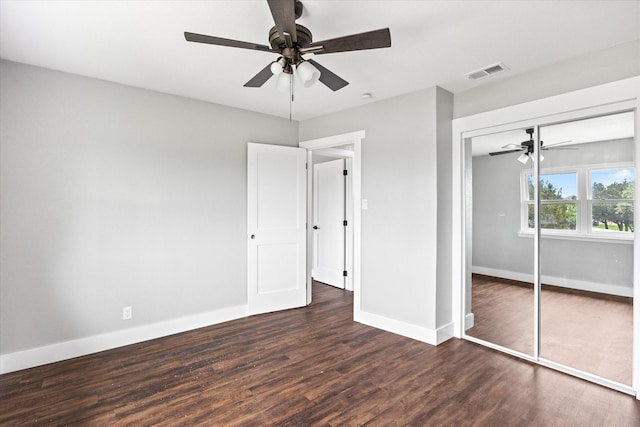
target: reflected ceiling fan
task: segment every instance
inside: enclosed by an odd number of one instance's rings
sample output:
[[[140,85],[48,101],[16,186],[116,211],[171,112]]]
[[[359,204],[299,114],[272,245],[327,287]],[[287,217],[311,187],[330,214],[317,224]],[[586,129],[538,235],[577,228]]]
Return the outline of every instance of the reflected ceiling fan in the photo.
[[[489,155],[493,156],[519,152],[522,154],[516,159],[525,165],[530,157],[534,161],[535,157],[533,156],[535,144],[533,137],[534,129],[529,127],[526,132],[529,136],[529,140],[524,141],[519,144],[508,144],[501,147],[502,148],[511,148],[510,150],[494,152],[490,152]],[[568,140],[544,146],[544,141],[540,140],[540,147],[541,151],[546,150],[577,150],[577,148],[571,147],[560,147],[559,145],[572,142]],[[540,152],[540,161],[544,161],[544,156]]]
[[[276,53],[280,55],[276,60],[265,67],[246,83],[244,87],[260,87],[274,75],[278,76],[277,86],[280,90],[287,91],[292,90],[292,82],[294,73],[306,88],[319,81],[332,90],[337,91],[349,83],[312,59],[302,59],[303,54],[312,53],[316,55],[370,49],[391,47],[390,30],[387,28],[320,41],[313,42],[311,31],[305,27],[294,22],[302,15],[303,5],[299,0],[267,0],[275,25],[269,31],[269,40],[270,46],[187,32],[183,33],[187,41]]]

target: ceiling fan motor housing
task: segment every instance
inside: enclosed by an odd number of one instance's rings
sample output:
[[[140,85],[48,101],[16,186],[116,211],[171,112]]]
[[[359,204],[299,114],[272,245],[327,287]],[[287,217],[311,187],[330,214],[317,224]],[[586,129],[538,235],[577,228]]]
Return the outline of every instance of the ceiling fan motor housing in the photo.
[[[312,35],[311,31],[302,25],[296,24],[297,42],[293,45],[299,48],[303,47],[307,47],[312,41]],[[269,41],[273,49],[280,50],[284,48],[286,45],[285,39],[281,38],[276,27],[274,25],[269,31]]]
[[[269,32],[269,41],[273,49],[279,50],[286,63],[283,69],[284,73],[291,74],[293,73],[292,65],[297,65],[303,61],[300,51],[298,49],[309,45],[312,41],[312,36],[311,31],[302,25],[296,24],[297,42],[290,48],[286,46],[286,41],[280,36],[276,26],[272,27]]]

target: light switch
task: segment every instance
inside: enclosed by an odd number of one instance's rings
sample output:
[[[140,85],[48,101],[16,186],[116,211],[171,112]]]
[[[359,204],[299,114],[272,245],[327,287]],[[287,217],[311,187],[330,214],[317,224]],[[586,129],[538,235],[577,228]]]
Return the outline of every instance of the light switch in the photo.
[[[361,209],[363,210],[367,210],[368,208],[368,200],[366,199],[362,199],[361,203],[362,203]]]

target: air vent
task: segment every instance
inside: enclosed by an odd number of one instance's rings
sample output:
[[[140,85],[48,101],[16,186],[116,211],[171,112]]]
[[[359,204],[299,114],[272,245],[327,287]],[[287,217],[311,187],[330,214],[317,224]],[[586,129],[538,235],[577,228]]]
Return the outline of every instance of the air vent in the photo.
[[[498,64],[491,65],[483,68],[479,70],[474,71],[470,73],[466,74],[469,79],[475,80],[479,79],[498,73],[502,72],[509,69],[502,63],[496,63]]]

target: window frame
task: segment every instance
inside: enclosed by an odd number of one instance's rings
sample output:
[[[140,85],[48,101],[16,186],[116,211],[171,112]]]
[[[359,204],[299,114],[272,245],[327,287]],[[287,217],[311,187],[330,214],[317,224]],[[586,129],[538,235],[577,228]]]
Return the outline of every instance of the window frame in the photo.
[[[619,169],[633,169],[635,179],[635,167],[634,162],[616,162],[612,163],[591,164],[576,166],[546,168],[540,172],[541,176],[552,174],[575,173],[577,178],[576,211],[576,230],[564,230],[543,228],[539,229],[542,237],[576,240],[605,241],[633,244],[635,232],[606,231],[595,231],[592,227],[592,207],[595,202],[615,202],[619,199],[592,199],[591,171]],[[533,237],[535,229],[529,228],[528,219],[528,206],[535,202],[529,199],[529,193],[528,182],[529,176],[533,176],[533,169],[521,169],[520,176],[520,200],[521,222],[518,234],[521,237]],[[541,201],[541,205],[546,204],[573,203],[573,200],[557,200]],[[635,199],[624,199],[625,202],[635,205]]]

